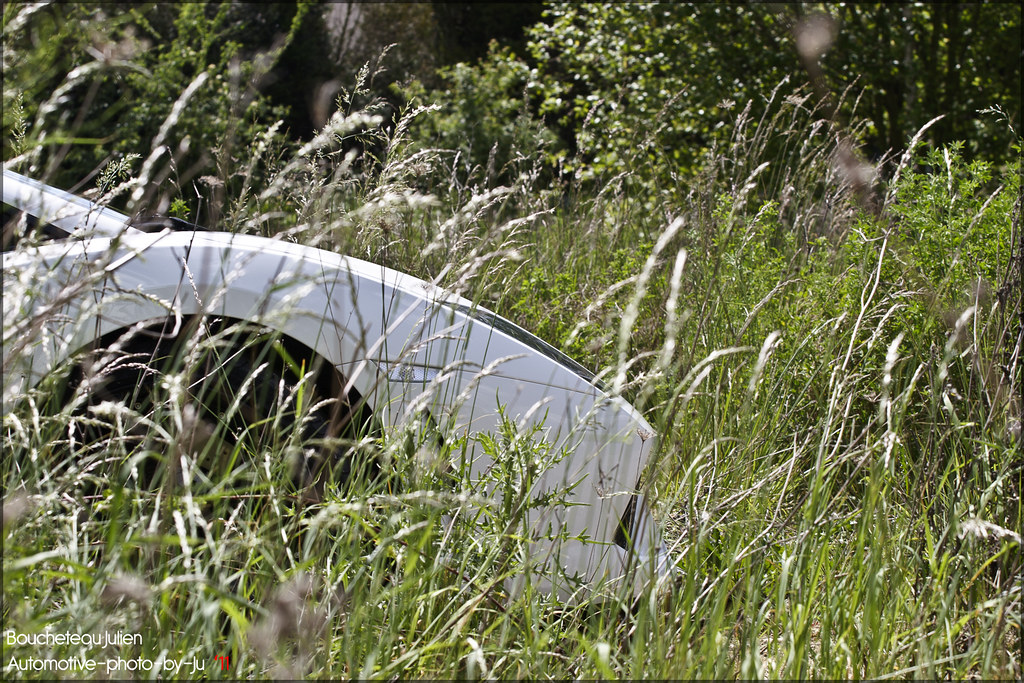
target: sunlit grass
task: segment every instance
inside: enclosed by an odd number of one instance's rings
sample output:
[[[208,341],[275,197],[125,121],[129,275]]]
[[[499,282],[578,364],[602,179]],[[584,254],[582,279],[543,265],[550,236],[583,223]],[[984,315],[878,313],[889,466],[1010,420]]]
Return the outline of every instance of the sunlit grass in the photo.
[[[776,92],[761,122],[739,112],[729,144],[710,152],[692,185],[671,187],[645,185],[643,166],[598,190],[580,186],[563,205],[527,171],[508,188],[481,187],[457,171],[450,153],[407,147],[407,128],[366,136],[388,153],[363,169],[345,155],[350,136],[376,130],[372,111],[340,114],[303,151],[261,150],[281,160],[263,186],[245,168],[223,181],[222,229],[267,234],[359,256],[444,284],[536,331],[594,369],[642,410],[660,437],[645,480],[676,569],[670,581],[644,587],[635,603],[589,599],[563,604],[532,586],[521,526],[529,505],[503,506],[490,493],[501,480],[483,481],[435,465],[456,461],[466,435],[432,433],[421,423],[347,433],[333,444],[381,466],[310,496],[295,480],[296,453],[325,445],[316,423],[312,360],[282,355],[280,390],[240,439],[228,426],[240,406],[228,406],[223,423],[207,424],[180,388],[230,349],[256,348],[247,379],[275,352],[229,332],[196,334],[193,351],[167,360],[145,414],[128,400],[88,404],[84,378],[63,372],[21,395],[4,420],[4,629],[19,633],[141,633],[140,644],[120,647],[4,645],[5,676],[48,677],[9,669],[11,658],[111,657],[203,665],[207,677],[510,678],[1020,678],[1020,269],[1010,265],[997,298],[944,299],[951,312],[914,305],[949,283],[922,282],[898,237],[900,223],[882,197],[869,198],[849,170],[842,136],[801,95]],[[981,219],[995,205],[998,234],[1020,239],[1020,200],[1010,172],[1003,188],[965,207]],[[514,459],[551,457],[549,446],[531,440],[529,426],[510,423],[480,445]],[[4,315],[4,343],[27,347],[46,341],[47,328]],[[38,294],[5,273],[5,300]]]

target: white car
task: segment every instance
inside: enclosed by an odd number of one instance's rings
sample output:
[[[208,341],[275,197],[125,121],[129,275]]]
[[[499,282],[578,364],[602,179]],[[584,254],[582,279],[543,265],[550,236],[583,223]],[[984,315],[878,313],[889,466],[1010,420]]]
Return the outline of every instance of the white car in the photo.
[[[340,423],[374,424],[384,432],[427,421],[444,433],[470,437],[459,457],[468,458],[473,476],[483,476],[493,464],[474,436],[498,431],[502,414],[523,426],[540,425],[539,435],[570,455],[552,463],[534,484],[533,494],[568,488],[569,502],[529,510],[527,518],[533,531],[529,546],[538,584],[564,598],[599,586],[629,594],[670,571],[667,557],[638,483],[657,438],[649,424],[622,398],[608,394],[592,374],[564,354],[509,321],[425,281],[368,262],[272,238],[199,230],[178,225],[151,232],[117,212],[5,169],[3,179],[4,208],[34,217],[55,239],[33,247],[20,246],[2,255],[5,284],[3,358],[5,414],[14,400],[85,348],[142,346],[149,355],[186,335],[198,320],[242,323],[273,332],[305,370],[320,363],[334,382],[321,384],[319,394],[343,397],[319,421],[320,432],[338,434]],[[147,375],[137,362],[120,371],[124,386],[97,385],[97,392],[124,400],[143,400]],[[223,381],[239,394],[258,392],[259,386],[227,371]]]

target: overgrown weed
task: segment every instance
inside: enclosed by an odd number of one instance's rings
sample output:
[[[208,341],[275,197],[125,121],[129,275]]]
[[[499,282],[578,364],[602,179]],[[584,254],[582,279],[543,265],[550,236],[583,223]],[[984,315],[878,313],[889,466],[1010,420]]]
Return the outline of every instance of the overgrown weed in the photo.
[[[729,144],[712,150],[686,186],[653,184],[644,153],[599,192],[567,187],[564,200],[542,187],[525,148],[510,187],[487,186],[488,168],[466,175],[457,156],[407,146],[407,121],[433,112],[416,108],[387,123],[376,109],[341,106],[315,139],[292,151],[270,129],[257,132],[252,164],[223,172],[197,192],[225,229],[266,235],[363,257],[432,280],[510,316],[592,366],[648,415],[660,438],[644,484],[665,530],[676,572],[671,582],[645,587],[634,605],[580,599],[572,607],[536,590],[521,525],[536,493],[521,474],[561,456],[523,424],[504,419],[498,432],[480,438],[500,466],[485,481],[437,464],[457,461],[466,436],[434,434],[417,422],[383,434],[368,423],[342,436],[321,430],[330,401],[312,367],[248,329],[217,330],[199,319],[190,352],[130,348],[138,329],[93,362],[101,378],[121,367],[149,367],[144,408],[127,393],[97,403],[89,374],[60,373],[14,397],[4,420],[4,628],[20,632],[139,632],[142,645],[120,653],[153,661],[196,659],[216,679],[215,657],[230,655],[230,677],[493,678],[561,677],[783,678],[1020,677],[1020,277],[1020,169],[1011,167],[987,193],[990,170],[960,160],[956,148],[909,153],[907,172],[889,188],[882,207],[866,203],[844,161],[844,140],[803,92],[779,85],[756,122],[751,108],[738,107]],[[323,486],[310,497],[295,473],[307,450],[326,447],[378,462],[344,487]],[[50,344],[49,329],[5,312],[41,294],[5,271],[4,343]],[[214,395],[223,390],[209,361],[243,391],[223,395],[225,422],[210,424],[190,377]],[[5,658],[109,655],[109,651],[5,647]],[[241,417],[241,438],[227,426],[262,386],[261,420]],[[18,145],[27,160],[42,141],[35,128]],[[16,249],[29,251],[38,236],[31,233]],[[251,351],[240,371],[229,362]],[[228,462],[219,473],[203,463]]]

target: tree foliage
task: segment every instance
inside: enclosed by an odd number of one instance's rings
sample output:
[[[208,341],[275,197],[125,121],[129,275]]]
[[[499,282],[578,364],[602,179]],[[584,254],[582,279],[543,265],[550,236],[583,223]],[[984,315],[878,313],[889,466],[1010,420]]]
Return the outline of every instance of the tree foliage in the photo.
[[[559,143],[548,151],[550,165],[584,179],[638,169],[626,160],[642,160],[651,172],[667,177],[693,171],[703,152],[727,133],[732,108],[752,103],[755,120],[778,85],[795,92],[813,76],[798,55],[796,38],[810,16],[826,16],[825,54],[821,58],[824,91],[838,106],[839,119],[867,121],[856,141],[871,160],[901,151],[917,131],[936,115],[945,117],[928,131],[928,140],[937,146],[964,139],[971,154],[1000,163],[1007,158],[1020,117],[1020,7],[1005,5],[916,5],[730,4],[567,3],[548,6],[543,20],[528,31],[528,51],[521,56],[498,46],[481,62],[448,70],[447,88],[433,95],[448,105],[448,119],[431,134],[449,144],[460,147],[482,165],[481,151],[505,139],[494,130],[509,124],[507,101],[526,99],[530,114],[555,135]]]
[[[951,3],[877,4],[846,3],[838,6],[824,6],[837,22],[835,43],[822,61],[831,84],[837,88],[853,86],[864,90],[860,113],[870,119],[873,124],[866,137],[867,149],[872,156],[905,148],[910,137],[933,117],[944,116],[929,132],[931,143],[942,146],[958,140],[965,141],[969,155],[1000,162],[1010,155],[1014,137],[1003,122],[980,112],[996,107],[1003,109],[1014,128],[1019,132],[1021,92],[1021,7],[1015,4]]]
[[[180,187],[205,176],[213,186],[230,181],[231,172],[251,140],[288,114],[288,108],[273,103],[261,90],[264,80],[303,24],[307,7],[283,11],[276,5],[258,12],[231,4],[129,5],[50,5],[36,8],[12,3],[5,7],[4,158],[30,153],[20,161],[29,173],[69,187],[98,173],[107,164],[127,157],[151,161],[150,182]],[[273,129],[270,136],[283,141],[284,130]],[[63,138],[52,140],[49,132],[60,130]]]

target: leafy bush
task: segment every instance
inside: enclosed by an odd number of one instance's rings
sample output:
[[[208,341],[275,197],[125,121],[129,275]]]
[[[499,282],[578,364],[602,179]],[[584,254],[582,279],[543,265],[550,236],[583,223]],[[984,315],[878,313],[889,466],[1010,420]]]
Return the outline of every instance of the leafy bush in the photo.
[[[1019,129],[1020,85],[1011,62],[1020,51],[1020,8],[985,6],[941,8],[854,5],[824,9],[816,5],[615,3],[605,4],[551,3],[537,24],[528,30],[527,52],[519,54],[497,45],[478,63],[457,65],[441,73],[447,80],[431,97],[445,103],[446,116],[428,138],[438,135],[445,146],[463,148],[471,165],[484,167],[496,142],[500,170],[513,121],[541,122],[545,132],[539,137],[550,177],[603,183],[628,170],[637,182],[655,178],[662,187],[678,178],[691,179],[707,149],[723,141],[733,109],[751,103],[753,121],[763,121],[769,93],[784,81],[790,82],[781,96],[799,94],[805,83],[816,81],[815,99],[822,100],[840,119],[858,123],[865,156],[881,161],[934,116],[945,115],[927,133],[937,146],[964,139],[977,157],[999,164]],[[801,61],[796,44],[813,32],[822,51]],[[991,36],[991,41],[961,40],[963,31]],[[422,97],[422,87],[409,91]]]
[[[294,34],[287,35],[281,45],[267,53],[254,52],[246,43],[251,18],[237,16],[230,5],[187,4],[148,12],[136,7],[57,5],[37,8],[13,5],[5,7],[4,42],[10,60],[5,66],[5,111],[12,105],[12,118],[5,118],[5,156],[28,154],[20,163],[27,172],[69,188],[101,171],[104,166],[131,157],[143,159],[140,184],[147,187],[132,196],[130,210],[166,212],[173,198],[185,199],[196,218],[195,192],[185,193],[187,186],[203,177],[208,197],[216,196],[220,184],[240,182],[233,172],[250,141],[259,133],[269,145],[282,145],[284,132],[269,126],[287,112],[272,105],[257,87]],[[204,206],[200,212],[204,220],[216,219],[219,210]],[[291,28],[297,31],[306,8],[298,10]],[[61,130],[63,138],[50,140],[52,130]],[[163,195],[151,196],[153,186],[161,186]]]

